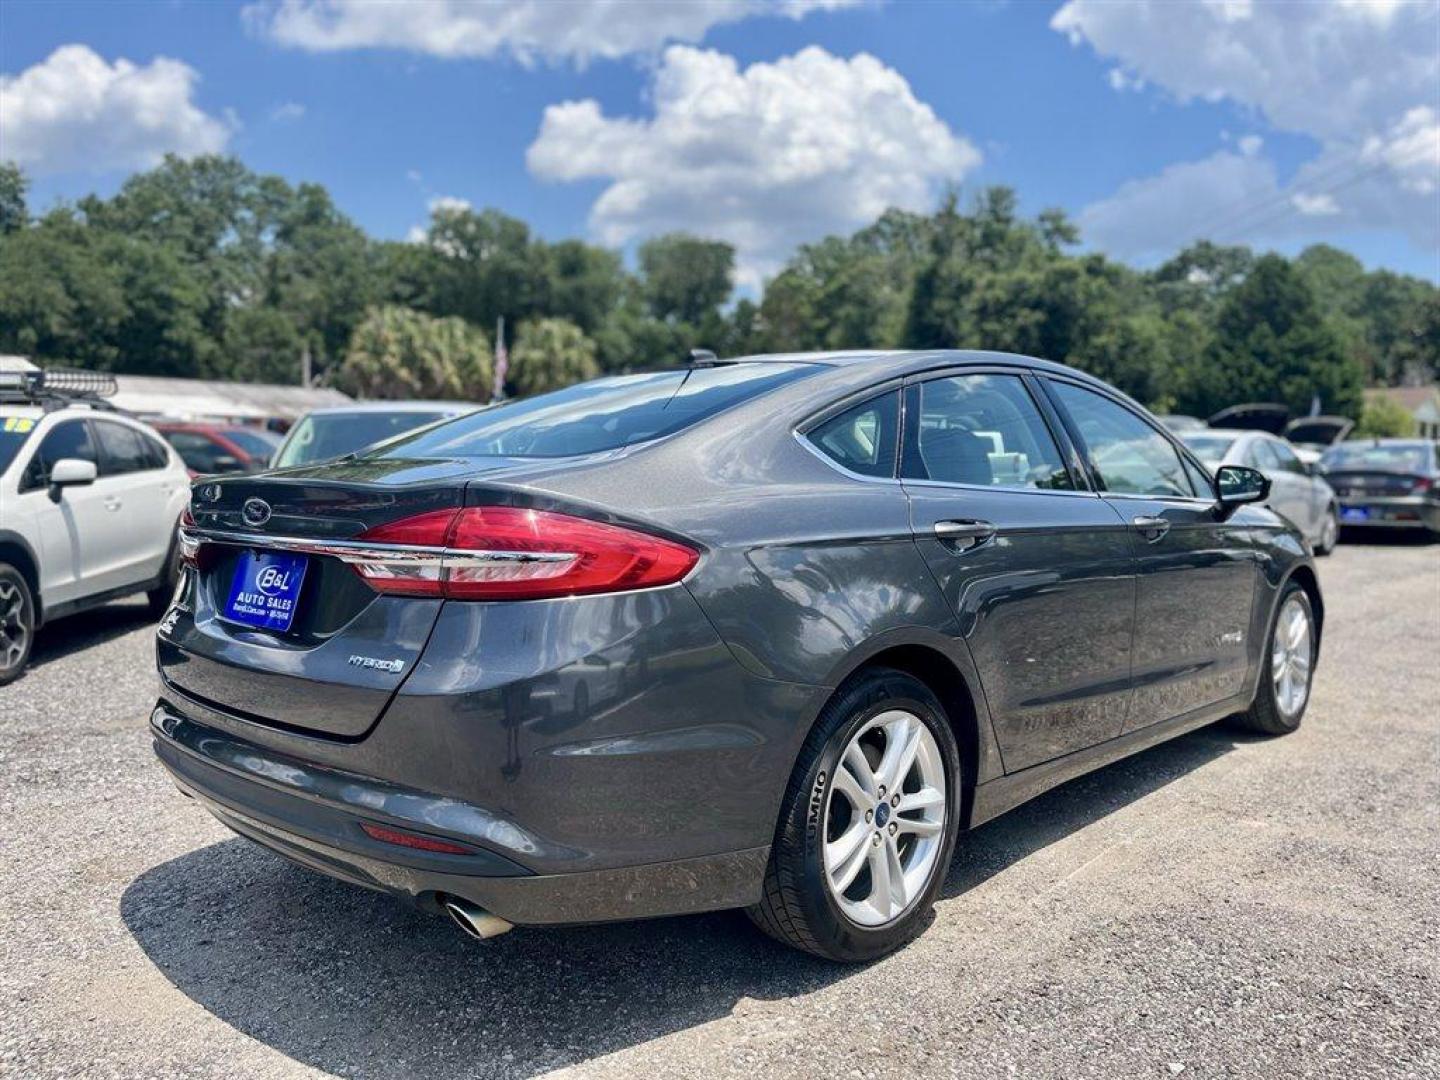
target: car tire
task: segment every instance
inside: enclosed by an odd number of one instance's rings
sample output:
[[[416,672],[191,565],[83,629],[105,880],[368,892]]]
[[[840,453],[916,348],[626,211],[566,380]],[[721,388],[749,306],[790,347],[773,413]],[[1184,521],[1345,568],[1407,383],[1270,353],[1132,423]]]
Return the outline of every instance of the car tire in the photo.
[[[1325,520],[1322,524],[1320,535],[1314,548],[1316,556],[1327,556],[1332,553],[1338,544],[1341,530],[1338,512],[1336,506],[1332,505],[1327,509]]]
[[[25,670],[33,645],[35,630],[35,607],[33,595],[23,574],[11,564],[0,562],[0,685],[8,684],[18,678]]]
[[[1309,702],[1318,647],[1318,637],[1313,606],[1307,593],[1297,582],[1291,580],[1284,586],[1267,636],[1260,683],[1250,709],[1234,718],[1240,728],[1254,733],[1275,736],[1291,733],[1299,727]],[[1304,642],[1296,642],[1293,619],[1298,617],[1304,620]],[[1294,687],[1299,663],[1303,659],[1303,684],[1297,695],[1286,687]],[[1281,669],[1281,664],[1288,665],[1291,682],[1286,681]]]
[[[943,706],[925,684],[903,672],[877,667],[848,679],[825,706],[804,744],[786,792],[759,903],[746,910],[753,922],[767,934],[793,947],[837,962],[863,962],[877,959],[906,944],[924,928],[947,873],[957,836],[962,793],[958,748]],[[875,810],[862,813],[860,796],[876,798]],[[855,753],[865,760],[858,770],[847,763]],[[838,888],[847,872],[851,876],[847,888]],[[897,758],[893,763],[887,754],[893,744]],[[887,775],[893,780],[886,791],[881,786]],[[848,850],[851,858],[840,860],[840,850]],[[905,761],[912,738],[916,748]],[[943,805],[934,800],[943,790]]]
[[[176,591],[179,579],[180,566],[177,536],[173,538],[166,559],[164,573],[160,584],[154,589],[147,591],[146,596],[150,615],[158,620],[168,609]]]

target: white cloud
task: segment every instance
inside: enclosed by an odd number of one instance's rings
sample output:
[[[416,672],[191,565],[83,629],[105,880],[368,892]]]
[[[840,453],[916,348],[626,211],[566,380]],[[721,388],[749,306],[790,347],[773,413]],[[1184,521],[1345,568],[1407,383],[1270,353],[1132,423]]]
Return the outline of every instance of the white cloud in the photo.
[[[122,58],[109,63],[85,45],[73,44],[57,48],[48,58],[16,75],[0,74],[0,156],[38,173],[146,168],[157,164],[167,152],[188,156],[224,150],[232,128],[199,108],[192,99],[198,73],[178,60],[159,56],[143,67]]]
[[[1258,154],[1263,147],[1263,140],[1260,136],[1251,134],[1240,137],[1237,141],[1237,145],[1242,154],[1248,157],[1252,157]]]
[[[305,105],[294,102],[286,102],[275,107],[270,114],[271,120],[278,123],[296,122],[305,116],[306,110]]]
[[[796,244],[867,223],[889,207],[929,208],[940,184],[960,179],[981,161],[979,152],[916,98],[904,77],[867,54],[843,60],[813,45],[794,55],[741,70],[732,56],[676,45],[665,52],[653,85],[654,117],[647,119],[606,117],[595,100],[574,101],[547,107],[537,138],[526,153],[531,173],[548,180],[606,179],[611,182],[591,208],[591,228],[603,243],[616,244],[677,229],[729,241],[738,249],[741,283],[751,285],[775,270]]]
[[[1307,216],[1330,216],[1340,213],[1340,208],[1333,195],[1327,193],[1309,194],[1302,192],[1297,192],[1291,196],[1290,202],[1300,214]]]
[[[457,212],[470,210],[473,206],[469,200],[455,196],[442,195],[433,197],[428,200],[427,207],[432,215],[438,212]]]
[[[1262,184],[1223,211],[1223,217],[1240,221],[1246,233],[1228,239],[1251,242],[1338,228],[1402,230],[1422,246],[1438,244],[1435,207],[1419,199],[1440,189],[1440,116],[1431,105],[1440,86],[1439,5],[1398,0],[1350,0],[1340,3],[1251,3],[1247,0],[1140,0],[1124,5],[1098,0],[1069,0],[1052,18],[1051,27],[1120,66],[1126,78],[1143,80],[1180,100],[1228,101],[1250,110],[1277,129],[1309,136],[1319,144],[1318,154],[1285,186]],[[1111,243],[1134,250],[1153,243],[1149,221],[1168,212],[1159,205],[1167,191],[1177,200],[1199,197],[1185,178],[1207,171],[1234,180],[1239,173],[1222,155],[1173,167],[1147,180],[1134,182],[1081,215],[1105,227]],[[1176,201],[1167,211],[1187,221],[1194,206]],[[1242,152],[1253,158],[1261,149],[1239,141]],[[1144,199],[1127,214],[1123,200]],[[1133,234],[1122,225],[1127,218],[1137,223]]]
[[[521,62],[571,60],[582,64],[594,58],[611,59],[637,53],[653,53],[669,41],[698,42],[714,26],[762,14],[800,19],[810,12],[854,6],[864,0],[558,0],[492,0],[484,4],[468,0],[262,0],[243,9],[244,20],[252,30],[280,44],[316,52],[369,48],[398,49],[448,58],[511,55]]]
[[[1237,205],[1263,205],[1277,196],[1279,187],[1274,166],[1257,156],[1223,150],[1203,160],[1172,165],[1156,176],[1127,182],[1110,198],[1091,204],[1081,212],[1079,222],[1085,238],[1118,255],[1146,260],[1164,257],[1190,242],[1204,238],[1217,238],[1217,230],[1227,223]]]

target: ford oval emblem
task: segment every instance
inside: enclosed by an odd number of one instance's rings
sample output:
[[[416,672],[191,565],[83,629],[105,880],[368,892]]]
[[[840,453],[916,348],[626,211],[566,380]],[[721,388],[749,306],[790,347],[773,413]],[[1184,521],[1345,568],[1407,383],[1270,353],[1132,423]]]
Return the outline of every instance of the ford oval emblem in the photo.
[[[256,527],[264,525],[271,517],[271,507],[264,500],[252,497],[246,500],[242,507],[242,520],[249,526]]]

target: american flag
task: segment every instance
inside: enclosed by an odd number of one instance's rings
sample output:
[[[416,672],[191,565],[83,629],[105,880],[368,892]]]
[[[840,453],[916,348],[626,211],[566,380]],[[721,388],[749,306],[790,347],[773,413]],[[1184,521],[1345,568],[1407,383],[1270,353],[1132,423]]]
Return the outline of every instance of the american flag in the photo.
[[[497,401],[502,400],[505,396],[505,384],[508,371],[508,353],[504,339],[504,319],[502,315],[498,320],[495,343],[494,368],[494,381],[492,395],[492,400]]]

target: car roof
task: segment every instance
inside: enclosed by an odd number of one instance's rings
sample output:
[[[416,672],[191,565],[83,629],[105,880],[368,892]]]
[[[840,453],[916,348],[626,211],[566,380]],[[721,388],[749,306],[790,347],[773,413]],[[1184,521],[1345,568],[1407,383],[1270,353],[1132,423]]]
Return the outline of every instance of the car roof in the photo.
[[[39,419],[46,415],[45,411],[38,406],[22,405],[0,405],[0,416],[9,417],[21,417],[33,419]]]
[[[1247,429],[1221,428],[1206,428],[1178,433],[1182,439],[1188,435],[1204,436],[1213,435],[1233,438],[1254,437],[1273,439],[1277,441],[1283,441],[1269,432]]]
[[[447,410],[466,411],[482,408],[487,403],[473,402],[433,400],[427,401],[408,400],[406,401],[380,401],[358,402],[351,405],[310,410],[305,416],[326,416],[375,413],[401,413],[430,412]]]
[[[1025,367],[1039,372],[1067,376],[1113,393],[1118,392],[1115,388],[1086,372],[1063,364],[1027,355],[1000,351],[965,349],[933,349],[929,350],[857,350],[793,353],[760,354],[721,360],[719,364],[772,362],[811,364],[836,369],[872,369],[877,376],[901,377],[943,367],[988,364]]]

